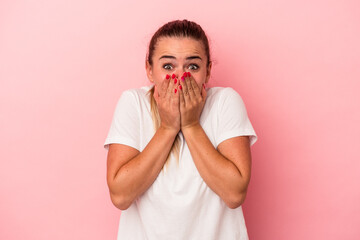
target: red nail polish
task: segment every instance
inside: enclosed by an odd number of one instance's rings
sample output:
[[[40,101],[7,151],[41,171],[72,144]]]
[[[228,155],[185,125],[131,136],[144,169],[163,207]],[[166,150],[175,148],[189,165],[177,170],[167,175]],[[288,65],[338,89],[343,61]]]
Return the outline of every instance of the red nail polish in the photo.
[[[184,76],[183,77],[182,75],[181,80],[184,81]]]
[[[173,79],[176,77],[174,73],[172,76]]]
[[[177,83],[177,79],[175,79],[174,82],[175,85]]]
[[[190,72],[186,73],[188,74],[188,77],[192,77],[191,76]]]
[[[177,90],[177,89],[175,89],[174,91],[176,94]]]
[[[184,77],[187,77],[187,73],[185,71],[184,73]]]
[[[179,84],[179,89],[182,90],[182,86],[180,85]]]
[[[169,79],[170,77],[171,76],[167,74],[166,77],[166,79]]]

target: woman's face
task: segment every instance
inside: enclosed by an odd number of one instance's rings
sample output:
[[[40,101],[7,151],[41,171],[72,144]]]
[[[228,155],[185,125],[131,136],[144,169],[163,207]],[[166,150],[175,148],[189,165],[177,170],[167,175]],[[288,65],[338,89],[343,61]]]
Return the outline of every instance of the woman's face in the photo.
[[[146,61],[146,69],[148,78],[158,89],[165,79],[167,74],[171,76],[174,74],[179,81],[184,72],[190,72],[192,77],[193,76],[199,87],[201,89],[203,83],[207,83],[210,77],[211,65],[207,68],[207,57],[202,42],[188,37],[162,37],[158,39],[152,58],[153,64],[152,66]]]

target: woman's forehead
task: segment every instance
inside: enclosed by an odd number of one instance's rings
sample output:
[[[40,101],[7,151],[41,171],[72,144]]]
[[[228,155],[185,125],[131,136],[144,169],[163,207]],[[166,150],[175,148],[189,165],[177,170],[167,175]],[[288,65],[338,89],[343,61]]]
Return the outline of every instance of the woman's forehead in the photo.
[[[155,54],[158,55],[165,55],[163,54],[170,55],[175,55],[192,54],[205,55],[205,51],[202,42],[188,37],[162,37],[158,39],[155,50]]]

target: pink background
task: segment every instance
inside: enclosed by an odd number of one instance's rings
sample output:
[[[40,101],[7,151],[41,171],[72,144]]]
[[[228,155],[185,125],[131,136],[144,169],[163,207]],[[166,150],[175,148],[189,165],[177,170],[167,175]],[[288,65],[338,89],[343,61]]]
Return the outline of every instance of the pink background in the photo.
[[[144,61],[148,43],[155,30],[167,21],[184,18],[198,22],[209,35],[214,63],[210,86],[230,86],[237,90],[243,98],[259,140],[252,148],[253,166],[251,182],[243,208],[250,239],[298,240],[303,239],[360,239],[360,126],[360,44],[360,1],[283,0],[271,1],[145,1],[138,3],[114,1],[67,0],[39,1],[1,0],[0,5],[0,146],[0,239],[54,240],[61,239],[116,239],[120,211],[111,204],[106,183],[106,151],[103,146],[117,101],[123,90],[149,84],[145,74]]]

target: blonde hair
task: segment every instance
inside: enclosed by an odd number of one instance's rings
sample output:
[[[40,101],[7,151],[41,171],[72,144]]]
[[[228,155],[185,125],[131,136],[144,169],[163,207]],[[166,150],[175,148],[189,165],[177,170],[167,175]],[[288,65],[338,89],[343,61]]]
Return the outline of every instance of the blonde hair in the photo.
[[[158,128],[159,128],[161,123],[161,119],[158,110],[157,104],[154,97],[155,84],[148,92],[150,101],[151,113],[152,118],[153,122],[154,131],[156,132]],[[173,143],[170,151],[168,155],[165,163],[162,169],[163,172],[168,168],[171,156],[172,154],[175,158],[177,163],[177,167],[179,165],[180,145],[181,143],[179,135],[177,135]]]

